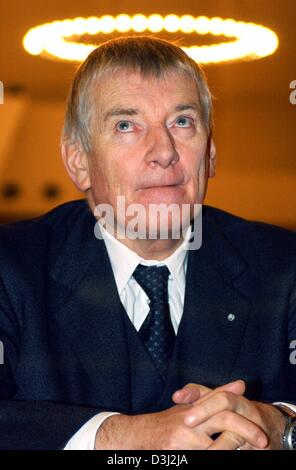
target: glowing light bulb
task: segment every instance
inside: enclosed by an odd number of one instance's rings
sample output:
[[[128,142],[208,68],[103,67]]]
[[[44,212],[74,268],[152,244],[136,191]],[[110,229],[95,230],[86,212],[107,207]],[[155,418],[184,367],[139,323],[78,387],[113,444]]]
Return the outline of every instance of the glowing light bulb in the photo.
[[[132,29],[137,32],[144,32],[147,27],[147,20],[145,16],[141,14],[137,14],[132,17]]]
[[[95,17],[89,17],[86,22],[85,29],[85,33],[90,35],[94,35],[98,34],[101,30],[101,22],[99,18]],[[66,36],[64,35],[63,35],[64,37]]]
[[[171,32],[176,32],[179,28],[179,20],[178,16],[174,15],[175,14],[170,14],[165,17],[163,23],[163,27],[166,31]]]
[[[115,30],[115,22],[114,18],[110,15],[105,15],[101,17],[101,31],[106,34],[110,34],[111,33]]]
[[[116,30],[123,33],[129,31],[131,28],[131,24],[132,24],[130,16],[126,14],[120,14],[122,15],[118,15],[115,20],[115,24]]]
[[[199,16],[201,17],[196,18],[195,25],[195,31],[199,34],[203,35],[204,34],[208,34],[209,30],[209,18],[204,16]]]
[[[82,35],[86,33],[86,22],[84,18],[78,17],[74,19],[72,23],[73,27],[73,34],[76,35]],[[59,24],[57,24],[57,32],[59,32],[59,34],[62,34],[63,26],[62,22],[59,22]]]
[[[224,32],[224,23],[222,19],[218,17],[213,17],[209,22],[210,30],[211,34],[216,35],[222,35]]]
[[[148,17],[148,22],[147,29],[152,32],[155,33],[160,32],[163,28],[163,18],[161,15],[157,14],[153,14]]]
[[[39,42],[39,35],[35,28],[28,31],[23,40],[23,45],[26,51],[33,55],[38,55],[42,53],[44,51],[43,44],[40,40]]]
[[[180,30],[185,33],[191,33],[194,31],[195,27],[195,20],[193,16],[189,15],[183,15],[180,19]]]

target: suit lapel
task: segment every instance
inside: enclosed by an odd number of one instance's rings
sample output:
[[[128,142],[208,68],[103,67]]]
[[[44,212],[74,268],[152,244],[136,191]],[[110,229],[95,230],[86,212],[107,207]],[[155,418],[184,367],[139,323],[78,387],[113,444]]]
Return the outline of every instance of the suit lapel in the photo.
[[[77,224],[66,243],[64,251],[53,271],[51,278],[51,307],[58,325],[63,331],[65,339],[71,343],[73,352],[82,366],[86,371],[94,388],[92,394],[98,404],[103,408],[127,412],[130,408],[130,377],[128,353],[124,322],[125,311],[120,301],[113,274],[104,242],[95,238],[93,231],[95,220],[89,211],[83,223]]]
[[[229,381],[237,359],[246,327],[251,306],[249,299],[243,293],[241,287],[245,285],[250,286],[252,281],[246,264],[224,236],[221,230],[207,214],[207,208],[204,208],[205,215],[203,222],[203,240],[202,247],[198,250],[189,252],[184,309],[182,318],[179,328],[171,364],[169,378],[163,399],[167,401],[173,391],[189,382],[198,383],[214,387]]]

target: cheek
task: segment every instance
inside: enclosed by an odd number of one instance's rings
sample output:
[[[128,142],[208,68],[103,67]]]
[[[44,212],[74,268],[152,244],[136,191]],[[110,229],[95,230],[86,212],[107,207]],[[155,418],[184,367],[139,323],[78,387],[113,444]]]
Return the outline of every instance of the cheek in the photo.
[[[181,159],[182,164],[186,172],[191,178],[196,179],[201,170],[204,165],[206,158],[207,147],[205,143],[198,146],[193,146],[189,148],[188,147],[182,151],[182,148],[180,151],[180,155],[184,155]]]
[[[112,153],[110,153],[108,163],[108,168],[109,172],[115,181],[123,187],[127,188],[135,183],[135,181],[139,175],[139,166],[140,160],[139,156],[141,153],[138,147],[134,146],[128,147],[123,145],[121,146],[117,146],[113,148]]]
[[[205,183],[205,172],[207,149],[207,144],[205,138],[204,140],[184,149],[183,150],[183,158],[181,158],[182,164],[185,171],[188,179],[187,190],[187,197],[191,202],[200,203],[203,198]]]
[[[97,204],[102,203],[107,203],[110,199],[110,188],[114,187],[114,184],[112,180],[112,173],[110,170],[108,163],[108,157],[109,156],[98,150],[97,152],[91,156],[90,169],[89,167],[92,192],[95,200]]]
[[[120,195],[128,197],[132,187],[137,179],[138,171],[135,167],[135,160],[132,158],[128,158],[125,152],[122,152],[122,149],[115,150],[106,154],[105,153],[101,162],[98,158],[93,168],[93,172],[94,192],[97,197],[103,197],[106,202],[108,200],[115,204],[116,197]]]

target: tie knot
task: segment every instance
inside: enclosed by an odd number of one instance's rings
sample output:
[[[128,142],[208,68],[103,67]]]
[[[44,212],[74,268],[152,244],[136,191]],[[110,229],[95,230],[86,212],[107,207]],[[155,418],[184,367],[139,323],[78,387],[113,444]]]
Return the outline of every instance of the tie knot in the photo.
[[[134,278],[143,289],[149,298],[151,302],[156,303],[163,302],[168,303],[168,279],[170,272],[167,266],[146,266],[139,264],[135,270],[133,274]]]

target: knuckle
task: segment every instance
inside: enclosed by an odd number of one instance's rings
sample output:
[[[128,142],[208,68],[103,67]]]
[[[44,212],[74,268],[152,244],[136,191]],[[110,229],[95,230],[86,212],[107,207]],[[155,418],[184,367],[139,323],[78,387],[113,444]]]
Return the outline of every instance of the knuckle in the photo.
[[[200,419],[203,419],[208,416],[211,415],[212,407],[210,403],[205,402],[201,404],[203,405],[198,405],[198,407],[196,407],[197,411],[197,414]]]
[[[220,391],[220,400],[223,407],[227,409],[231,407],[233,401],[232,397],[233,398],[231,393],[226,391],[222,391],[221,393]]]
[[[229,411],[224,411],[220,413],[220,419],[223,424],[228,428],[233,426],[234,419],[235,417],[234,413],[233,413]]]

